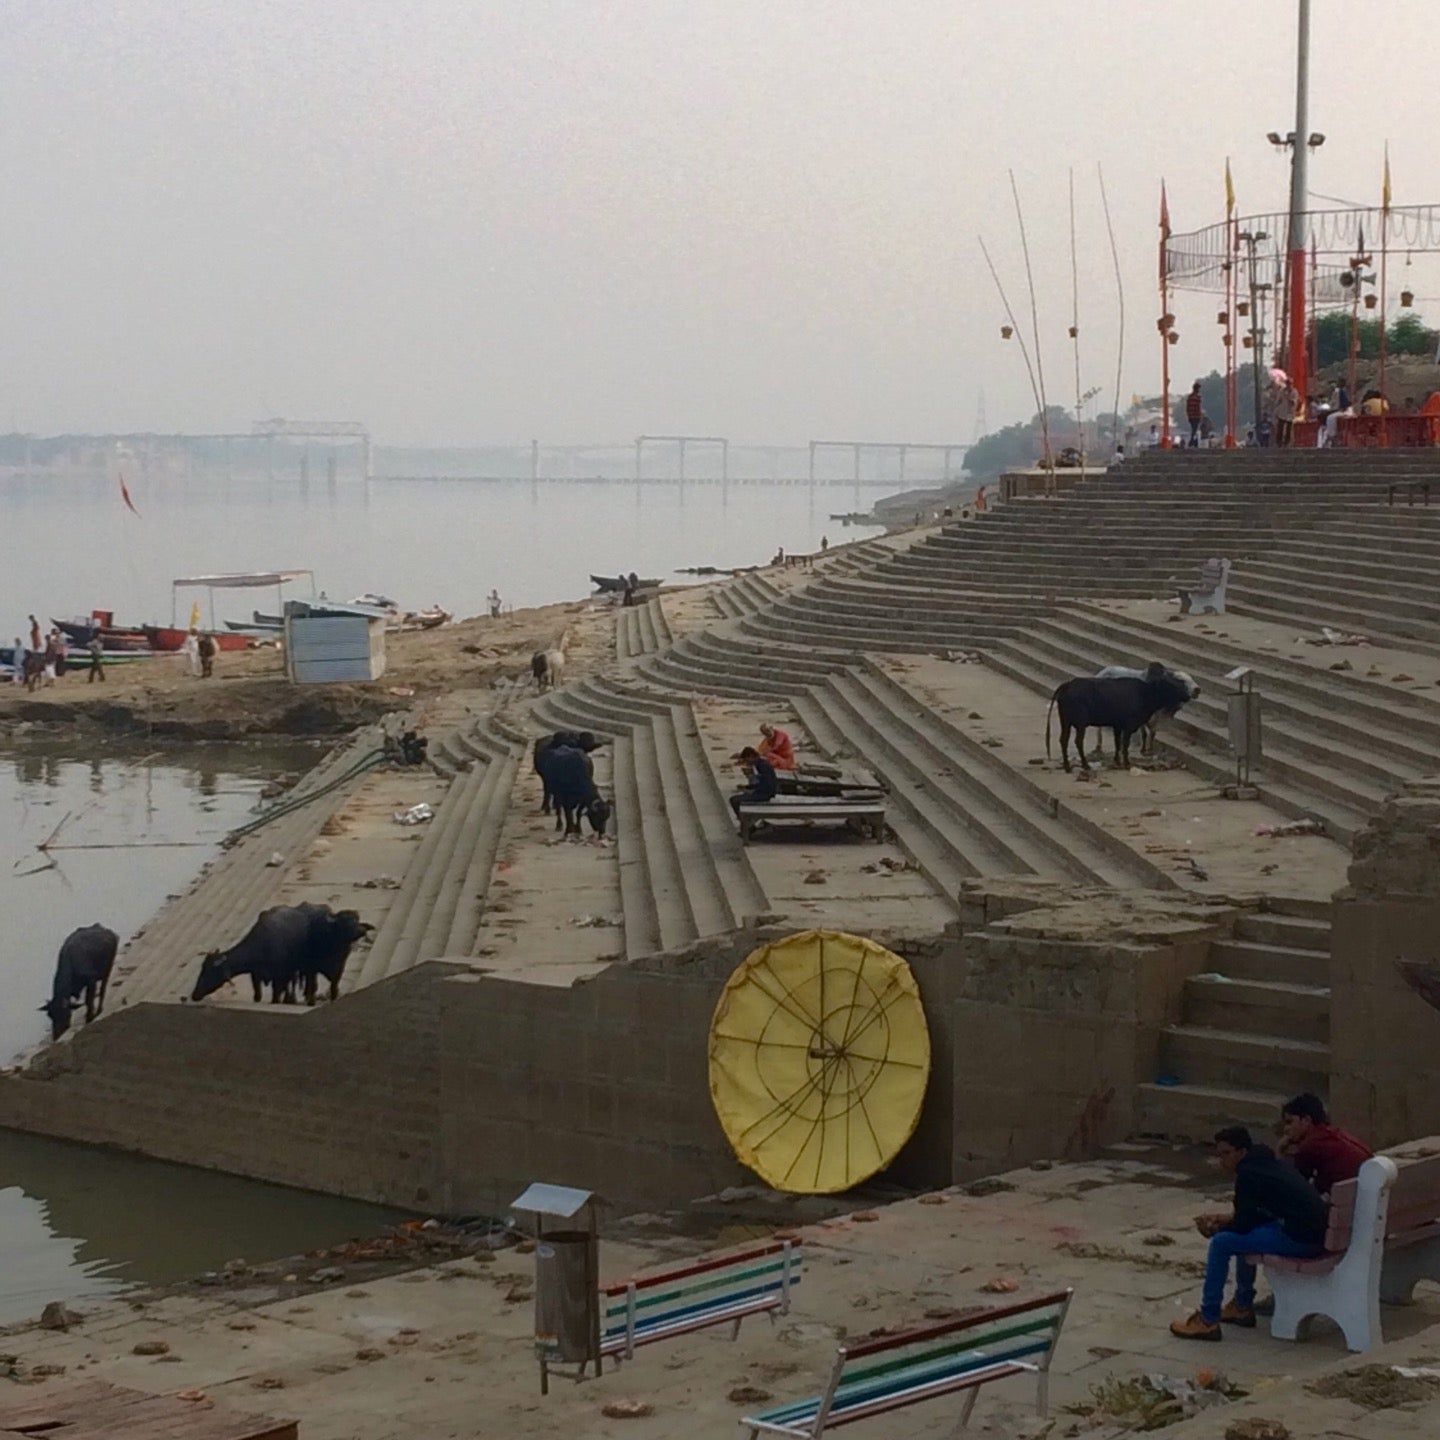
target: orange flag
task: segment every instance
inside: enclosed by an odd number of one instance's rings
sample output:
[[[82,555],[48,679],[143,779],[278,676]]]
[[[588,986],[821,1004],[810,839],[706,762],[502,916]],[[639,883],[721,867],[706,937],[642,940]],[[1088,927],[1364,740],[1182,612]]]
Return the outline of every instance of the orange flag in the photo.
[[[132,513],[139,517],[140,513],[134,504],[122,473],[119,476],[119,485],[123,501]]]

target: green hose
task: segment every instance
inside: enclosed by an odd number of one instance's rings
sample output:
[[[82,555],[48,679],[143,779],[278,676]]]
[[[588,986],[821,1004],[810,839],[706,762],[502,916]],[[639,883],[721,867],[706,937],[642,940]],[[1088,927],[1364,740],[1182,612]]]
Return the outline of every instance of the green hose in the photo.
[[[221,844],[227,848],[272,822],[301,808],[314,800],[332,792],[358,775],[383,763],[391,757],[385,749],[377,749],[366,754],[340,775],[324,785],[300,795],[294,795],[278,803],[263,814],[230,832]]]

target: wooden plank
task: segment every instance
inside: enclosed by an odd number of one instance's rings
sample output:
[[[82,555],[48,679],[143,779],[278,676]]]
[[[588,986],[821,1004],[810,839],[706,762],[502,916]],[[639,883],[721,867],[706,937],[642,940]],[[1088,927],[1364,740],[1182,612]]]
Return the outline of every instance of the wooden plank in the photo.
[[[171,1395],[156,1395],[99,1381],[83,1381],[46,1394],[0,1401],[0,1435],[35,1440],[44,1435],[52,1440],[298,1440],[297,1422],[220,1407],[207,1408]],[[55,1427],[36,1432],[37,1425]]]

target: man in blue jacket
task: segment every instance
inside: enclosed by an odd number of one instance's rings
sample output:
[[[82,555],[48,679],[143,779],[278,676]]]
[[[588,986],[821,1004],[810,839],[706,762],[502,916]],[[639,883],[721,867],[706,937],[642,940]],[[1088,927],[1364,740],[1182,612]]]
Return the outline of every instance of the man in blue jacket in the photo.
[[[1329,1206],[1292,1164],[1275,1156],[1269,1147],[1254,1143],[1244,1126],[1221,1129],[1214,1138],[1214,1153],[1221,1170],[1234,1178],[1233,1213],[1197,1216],[1196,1227],[1210,1240],[1200,1309],[1183,1320],[1174,1321],[1169,1329],[1178,1338],[1211,1341],[1222,1340],[1221,1321],[1245,1328],[1255,1327],[1255,1264],[1247,1256],[1266,1254],[1309,1259],[1322,1253]],[[1222,1303],[1232,1259],[1235,1265],[1235,1291],[1231,1302]]]

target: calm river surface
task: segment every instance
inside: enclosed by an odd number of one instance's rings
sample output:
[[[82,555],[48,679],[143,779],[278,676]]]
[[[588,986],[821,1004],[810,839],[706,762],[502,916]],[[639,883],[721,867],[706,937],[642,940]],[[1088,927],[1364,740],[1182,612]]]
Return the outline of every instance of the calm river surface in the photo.
[[[585,483],[573,484],[448,480],[311,481],[207,478],[200,479],[128,478],[138,517],[123,507],[115,480],[30,478],[1,481],[9,533],[37,539],[11,548],[0,578],[0,643],[10,643],[30,612],[44,619],[110,608],[122,624],[169,619],[172,579],[215,572],[308,567],[326,594],[344,600],[367,591],[389,594],[409,609],[438,603],[458,616],[478,614],[492,585],[516,608],[588,595],[590,573],[638,572],[671,580],[676,566],[755,564],[769,559],[778,546],[801,552],[875,532],[842,526],[828,515],[867,508],[886,490],[845,486]],[[251,609],[274,610],[274,591],[233,596],[216,619],[248,619]]]

